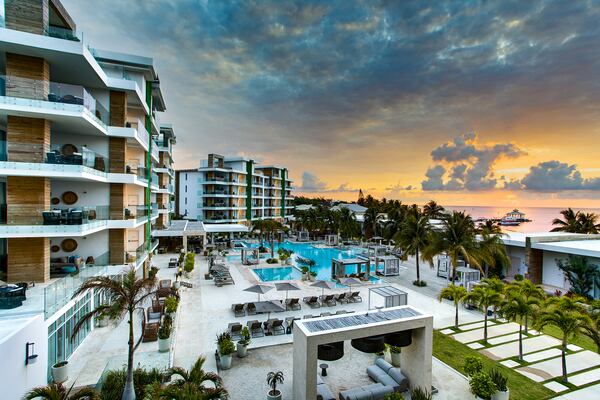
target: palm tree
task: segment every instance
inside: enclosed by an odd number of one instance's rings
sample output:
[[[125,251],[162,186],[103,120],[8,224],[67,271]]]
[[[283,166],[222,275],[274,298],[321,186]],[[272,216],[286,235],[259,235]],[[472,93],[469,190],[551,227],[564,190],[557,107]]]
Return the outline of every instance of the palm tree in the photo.
[[[158,399],[163,400],[218,400],[223,398],[224,393],[214,389],[210,390],[205,388],[202,388],[192,383],[187,382],[181,385],[170,385],[161,390]]]
[[[464,259],[467,263],[482,270],[480,261],[482,257],[481,248],[476,239],[476,232],[473,220],[463,212],[454,211],[452,214],[443,219],[443,226],[441,230],[431,235],[430,245],[424,248],[423,251],[426,259],[433,259],[433,257],[441,253],[446,253],[450,259],[452,267],[452,280],[456,281],[456,270],[460,258]]]
[[[101,398],[95,389],[89,387],[85,387],[79,390],[78,392],[71,395],[72,386],[67,390],[61,383],[53,383],[43,387],[37,387],[31,390],[24,396],[24,400],[42,399],[51,400],[95,400]]]
[[[516,290],[525,297],[526,301],[531,303],[534,308],[535,306],[534,313],[539,307],[541,301],[545,299],[546,295],[544,290],[542,286],[537,284],[532,283],[530,279],[525,279],[521,281],[516,281],[506,288],[506,292],[513,290]],[[528,332],[528,324],[530,319],[534,316],[532,315],[525,319],[524,324],[524,333],[527,334]]]
[[[131,268],[122,277],[100,276],[92,277],[83,282],[73,295],[74,298],[88,291],[98,291],[103,290],[109,298],[108,304],[102,304],[83,316],[76,324],[73,329],[72,338],[76,335],[83,325],[93,317],[102,314],[107,314],[114,318],[118,318],[127,315],[129,327],[127,376],[121,400],[135,400],[135,394],[133,381],[134,359],[134,353],[137,346],[141,341],[141,336],[136,344],[134,338],[134,312],[138,311],[146,299],[155,293],[154,289],[156,284],[155,277],[137,279],[135,269]]]
[[[356,237],[359,233],[359,226],[356,220],[355,214],[347,208],[342,208],[334,214],[338,227],[340,235],[345,238],[352,238]]]
[[[429,218],[437,219],[443,216],[443,211],[445,211],[444,207],[441,206],[437,204],[434,200],[431,200],[423,206],[423,214]]]
[[[480,222],[478,227],[478,231],[483,234],[483,233],[492,234],[501,234],[502,232],[500,225],[496,222],[492,220],[485,220],[484,222]]]
[[[520,287],[516,284],[513,284],[506,287],[506,300],[501,305],[501,312],[504,317],[519,324],[519,360],[523,361],[523,350],[522,341],[523,325],[526,326],[528,319],[534,317],[536,309],[539,304],[539,300],[535,298],[529,299],[526,294],[522,292]],[[525,328],[525,334],[527,331]]]
[[[580,225],[581,229],[581,233],[593,234],[597,234],[600,229],[600,224],[598,224],[598,215],[592,213],[588,213],[580,212],[579,215],[578,221]]]
[[[207,399],[212,398],[218,398],[227,396],[227,391],[222,386],[222,379],[216,373],[206,372],[202,369],[205,362],[205,357],[199,357],[190,370],[188,371],[180,367],[174,367],[169,370],[167,375],[171,377],[176,376],[180,379],[175,379],[170,386],[175,386],[184,391],[187,390],[186,386],[194,385],[205,395]],[[214,387],[205,387],[204,382],[211,382]],[[211,396],[218,395],[215,397]]]
[[[265,220],[259,219],[260,220],[253,221],[252,224],[252,231],[253,233],[257,231],[259,232],[259,238],[261,247],[263,242],[264,228],[264,224]]]
[[[600,272],[597,265],[589,263],[587,257],[582,256],[570,255],[567,260],[557,259],[556,263],[558,267],[563,273],[569,282],[571,287],[570,290],[574,294],[588,298],[590,298],[590,293],[595,287],[597,285],[600,278]]]
[[[276,233],[282,230],[283,226],[281,222],[272,219],[268,219],[263,221],[262,228],[267,235],[267,240],[269,241],[271,253],[271,258],[275,257],[274,256],[274,245],[275,237]]]
[[[505,286],[504,282],[497,278],[484,278],[481,282],[499,293],[503,294],[505,290]],[[497,317],[497,310],[499,305],[495,304],[493,307],[494,319],[498,318]]]
[[[442,290],[437,298],[441,303],[442,299],[449,299],[453,301],[455,308],[455,328],[458,328],[459,304],[464,298],[468,293],[466,289],[462,286],[458,286],[452,283]]]
[[[580,233],[581,229],[579,222],[579,211],[576,212],[569,208],[560,212],[564,219],[556,218],[552,221],[552,225],[556,225],[556,227],[550,230],[553,232],[559,232],[557,231],[576,233]]]
[[[574,338],[581,334],[587,335],[594,327],[593,323],[589,315],[582,311],[582,307],[577,305],[573,300],[566,297],[554,297],[548,299],[536,319],[536,327],[540,330],[549,325],[558,328],[562,334],[562,343],[561,347],[562,359],[562,382],[568,382],[567,376],[566,355],[567,346],[570,339]]]
[[[373,207],[367,209],[364,216],[365,235],[369,238],[377,235],[379,222],[381,218],[380,217],[378,209]]]
[[[415,215],[409,214],[406,218],[401,226],[400,230],[394,237],[395,244],[402,249],[402,256],[405,260],[409,256],[415,256],[417,279],[415,285],[421,285],[420,272],[420,259],[431,261],[431,257],[424,257],[423,250],[430,246],[431,240],[431,229],[429,223],[428,218],[421,214]]]
[[[466,303],[471,303],[476,305],[484,314],[484,341],[487,342],[487,333],[488,309],[490,306],[499,305],[502,300],[501,294],[493,289],[493,288],[486,285],[477,285],[471,292],[464,296],[463,301]]]

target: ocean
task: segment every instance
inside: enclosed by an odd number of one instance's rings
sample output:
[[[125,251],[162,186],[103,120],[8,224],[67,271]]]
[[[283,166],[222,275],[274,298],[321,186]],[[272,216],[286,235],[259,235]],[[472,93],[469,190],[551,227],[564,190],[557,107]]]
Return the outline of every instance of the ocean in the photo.
[[[518,226],[502,226],[503,231],[509,231],[529,233],[550,231],[553,227],[552,223],[552,219],[561,217],[560,212],[563,208],[531,207],[523,207],[518,210],[526,214],[526,218],[532,221],[523,223]],[[471,215],[474,219],[481,218],[500,218],[513,209],[507,207],[475,206],[448,206],[447,209],[458,211],[464,211]],[[600,209],[596,208],[584,209],[572,208],[578,210],[600,214]]]

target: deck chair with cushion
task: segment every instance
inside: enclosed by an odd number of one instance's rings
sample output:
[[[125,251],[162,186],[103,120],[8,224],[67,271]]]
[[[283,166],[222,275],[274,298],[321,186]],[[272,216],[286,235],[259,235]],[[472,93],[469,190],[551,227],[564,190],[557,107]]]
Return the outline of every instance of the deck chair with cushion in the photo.
[[[300,310],[301,308],[301,306],[299,302],[299,298],[291,298],[286,300],[286,309],[289,310]]]
[[[320,308],[321,306],[317,296],[309,296],[311,297],[306,297],[304,298],[304,302],[312,308]]]
[[[244,304],[234,304],[232,307],[235,317],[242,317],[246,315],[246,313],[244,309]]]
[[[269,331],[270,331],[272,335],[278,335],[285,334],[285,329],[283,325],[283,320],[279,319],[275,319],[270,323],[269,327]]]
[[[162,315],[161,311],[154,311],[154,308],[151,306],[146,308],[146,318],[148,323],[160,323]]]
[[[160,325],[158,322],[154,322],[150,323],[148,321],[147,323],[145,319],[143,320],[142,321],[142,342],[149,342],[158,340],[158,332]]]
[[[348,303],[349,301],[349,299],[350,293],[344,292],[335,297],[335,299],[337,302],[344,303]]]
[[[362,298],[359,291],[355,291],[357,292],[352,292],[351,297],[350,296],[351,301],[355,303],[358,302],[362,302]]]
[[[242,328],[243,328],[241,324],[236,322],[235,322],[228,324],[228,330],[233,340],[237,340],[241,339],[242,335]]]
[[[251,320],[253,321],[248,321],[247,325],[250,331],[252,337],[260,337],[264,336],[264,332],[262,327],[262,323],[257,320]]]
[[[251,303],[246,303],[246,311],[247,315],[255,315],[257,314],[256,307],[254,303],[250,302]]]
[[[321,301],[323,305],[331,306],[335,306],[337,304],[335,300],[334,295],[327,295],[323,297],[322,297]]]

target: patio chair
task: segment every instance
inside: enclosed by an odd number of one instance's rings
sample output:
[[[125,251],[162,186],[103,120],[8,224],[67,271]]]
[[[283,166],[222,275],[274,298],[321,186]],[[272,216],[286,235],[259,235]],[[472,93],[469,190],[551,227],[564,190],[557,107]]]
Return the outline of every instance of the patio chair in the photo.
[[[257,320],[251,320],[253,321],[248,321],[247,325],[250,331],[252,337],[260,337],[264,336],[264,333],[261,322]]]
[[[160,312],[162,315],[164,312],[164,303],[160,304],[162,303],[157,299],[153,299],[152,302],[152,308],[153,312]]]
[[[246,311],[247,315],[256,315],[257,313],[255,304],[250,302],[246,304]]]
[[[242,317],[246,315],[246,313],[244,309],[244,304],[234,304],[232,307],[235,317]]]
[[[232,339],[237,340],[241,339],[242,335],[242,328],[243,328],[241,324],[236,322],[232,322],[234,323],[229,323],[228,328],[228,330],[230,334]]]
[[[269,331],[270,331],[272,335],[278,335],[285,334],[285,329],[283,325],[283,320],[279,319],[273,319],[269,326]]]
[[[170,279],[159,280],[159,288],[166,288],[170,289],[172,285]]]
[[[149,323],[144,319],[142,322],[142,342],[147,342],[156,341],[158,338],[158,332],[160,324],[156,322]]]
[[[353,303],[358,302],[362,302],[362,298],[359,291],[355,291],[357,292],[352,292],[351,297],[349,297],[353,300],[351,300]]]
[[[146,308],[146,319],[148,323],[160,323],[161,321],[162,313],[159,311],[154,311],[153,307],[151,306],[150,306]]]
[[[291,298],[287,300],[286,301],[286,309],[289,310],[299,310],[301,309],[301,305],[299,302],[299,298]]]
[[[306,299],[305,297],[304,302],[312,308],[320,308],[321,306],[320,301],[319,303],[318,297],[314,296],[312,296],[307,298]]]
[[[337,304],[335,299],[334,296],[335,295],[326,295],[326,296],[322,298],[321,302],[326,305],[332,307],[330,306],[334,306]]]
[[[350,294],[346,292],[344,292],[335,297],[336,301],[342,303],[348,303]]]

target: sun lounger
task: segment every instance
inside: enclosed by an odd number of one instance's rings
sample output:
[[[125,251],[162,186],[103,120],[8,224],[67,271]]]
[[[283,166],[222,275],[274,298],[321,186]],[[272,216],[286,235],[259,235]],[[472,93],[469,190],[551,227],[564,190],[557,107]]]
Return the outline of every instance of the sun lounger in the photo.
[[[301,309],[301,305],[299,302],[299,298],[291,298],[287,300],[286,301],[286,309],[289,310],[299,310]]]
[[[336,301],[342,303],[348,303],[349,301],[349,299],[350,293],[344,292],[335,297]]]
[[[321,304],[319,302],[318,297],[314,296],[310,296],[312,297],[305,297],[303,301],[312,308],[320,308],[321,306]]]
[[[333,314],[329,312],[324,312],[320,314],[320,317],[330,316]]]
[[[283,325],[283,320],[278,319],[274,319],[269,323],[268,327],[269,333],[270,331],[272,335],[278,335],[285,334],[285,329]]]
[[[232,339],[237,340],[241,339],[242,325],[239,323],[235,322],[228,324],[228,330],[232,338]]]
[[[256,307],[254,303],[247,303],[246,306],[246,311],[247,315],[253,315],[257,314],[256,309]]]
[[[171,287],[171,281],[170,279],[166,279],[164,280],[160,280],[159,283],[159,288],[163,289],[165,288],[170,289]]]
[[[339,315],[349,313],[345,310],[339,310],[334,314]]]
[[[247,325],[250,331],[252,337],[260,337],[264,336],[264,333],[261,322],[257,320],[251,320],[253,321],[248,321]]]
[[[324,305],[330,306],[334,306],[337,304],[335,299],[334,296],[335,295],[327,295],[321,298],[321,303]]]
[[[310,315],[305,315],[304,314],[303,319],[309,319],[316,318],[319,316],[315,316],[308,314]]]
[[[352,292],[352,293],[350,298],[353,303],[358,302],[362,302],[362,298],[359,291],[355,291],[357,292]]]
[[[244,304],[235,304],[231,306],[233,307],[232,308],[236,317],[242,317],[246,315],[246,313],[244,309]]]

